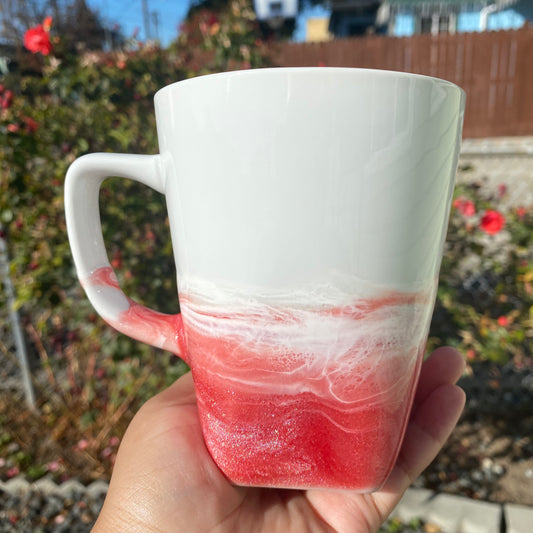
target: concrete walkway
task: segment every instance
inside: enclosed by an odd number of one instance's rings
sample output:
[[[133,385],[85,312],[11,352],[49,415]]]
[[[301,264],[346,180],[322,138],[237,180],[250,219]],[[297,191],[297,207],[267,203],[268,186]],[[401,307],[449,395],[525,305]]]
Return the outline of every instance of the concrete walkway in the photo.
[[[428,523],[438,527],[442,533],[533,533],[533,508],[511,504],[502,504],[490,503],[453,495],[443,494],[437,494],[425,489],[409,489],[391,515],[405,522],[415,519],[421,519]]]
[[[391,515],[392,518],[397,518],[406,523],[414,519],[420,519],[436,527],[435,532],[450,533],[533,533],[533,508],[509,504],[497,504],[474,500],[453,495],[437,494],[425,489],[409,489]],[[65,498],[73,498],[75,494],[85,494],[86,498],[97,498],[107,493],[108,485],[105,481],[96,481],[85,487],[75,480],[71,480],[58,485],[46,477],[32,484],[20,476],[6,482],[0,481],[0,491],[15,497],[20,496],[27,492],[59,496]]]
[[[533,206],[533,136],[526,137],[479,139],[465,139],[462,144],[457,183],[476,181],[490,192],[496,193],[500,184],[507,187],[506,193],[500,201],[503,207]]]

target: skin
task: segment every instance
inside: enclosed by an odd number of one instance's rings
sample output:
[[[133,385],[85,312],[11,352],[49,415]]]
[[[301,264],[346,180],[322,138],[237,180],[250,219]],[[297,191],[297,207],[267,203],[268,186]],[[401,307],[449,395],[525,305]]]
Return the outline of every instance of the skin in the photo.
[[[235,533],[242,532],[267,533],[314,532],[363,533],[376,532],[394,508],[408,487],[436,456],[456,424],[465,403],[465,393],[455,384],[464,370],[464,358],[452,348],[439,348],[423,364],[411,417],[397,462],[387,482],[380,491],[370,494],[359,494],[348,491],[284,490],[238,487],[231,485],[217,467],[206,450],[201,432],[192,380],[190,373],[181,378],[170,387],[147,402],[134,417],[121,443],[106,499],[93,532],[154,532]]]

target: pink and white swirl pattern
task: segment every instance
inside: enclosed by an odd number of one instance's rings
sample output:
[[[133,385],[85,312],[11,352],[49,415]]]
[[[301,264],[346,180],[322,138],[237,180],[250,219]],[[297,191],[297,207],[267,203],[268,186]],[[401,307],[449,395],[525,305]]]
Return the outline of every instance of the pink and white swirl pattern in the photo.
[[[412,290],[396,291],[362,285],[349,293],[330,285],[294,292],[250,295],[249,289],[242,291],[191,283],[183,287],[180,296],[188,351],[195,379],[200,414],[207,445],[215,460],[230,479],[238,484],[267,486],[349,488],[362,491],[374,490],[384,482],[396,458],[412,400],[434,301],[435,282]]]

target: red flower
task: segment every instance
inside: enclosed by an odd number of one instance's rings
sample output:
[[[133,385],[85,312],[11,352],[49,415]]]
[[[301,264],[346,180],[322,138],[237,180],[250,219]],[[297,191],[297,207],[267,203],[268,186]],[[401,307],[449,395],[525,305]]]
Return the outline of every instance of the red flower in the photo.
[[[476,211],[475,206],[473,202],[463,197],[458,197],[460,198],[455,199],[453,203],[453,207],[455,207],[463,216],[470,217],[475,215]]]
[[[207,23],[209,27],[213,27],[212,26],[219,23],[219,19],[218,18],[215,14],[211,14],[208,18]]]
[[[85,439],[80,439],[75,447],[75,449],[81,451],[86,450],[89,446],[89,442]]]
[[[49,33],[51,28],[52,23],[52,19],[53,20],[51,16],[48,16],[44,18],[43,23],[43,28],[45,32]]]
[[[3,109],[7,109],[12,105],[13,99],[13,92],[10,90],[6,90],[3,95],[3,97],[1,101],[1,108]]]
[[[483,231],[490,235],[497,234],[505,225],[505,219],[504,215],[499,212],[495,210],[487,210],[483,216],[481,220],[480,226]]]
[[[23,117],[24,123],[25,121],[26,131],[31,134],[32,134],[36,132],[39,126],[37,122],[33,119],[30,117]]]
[[[49,32],[52,20],[51,17],[46,17],[43,22],[43,23],[27,30],[24,36],[24,46],[32,53],[40,53],[44,55],[49,55],[52,51],[52,45],[50,39]]]
[[[498,316],[497,322],[500,326],[505,327],[509,324],[508,320],[506,316],[500,316],[499,318]]]
[[[116,269],[120,269],[122,267],[122,263],[121,250],[116,250],[111,261],[111,266]]]
[[[101,457],[105,459],[111,456],[112,454],[112,449],[109,447],[105,447],[101,452]]]
[[[18,475],[20,472],[19,468],[17,466],[13,466],[6,471],[6,474],[8,478],[12,478]]]
[[[521,219],[525,217],[526,213],[527,213],[526,208],[522,207],[518,207],[516,210],[516,212],[517,216]]]
[[[59,470],[60,466],[59,462],[57,461],[52,461],[48,463],[47,462],[46,468],[47,466],[47,471],[52,472],[56,472]]]

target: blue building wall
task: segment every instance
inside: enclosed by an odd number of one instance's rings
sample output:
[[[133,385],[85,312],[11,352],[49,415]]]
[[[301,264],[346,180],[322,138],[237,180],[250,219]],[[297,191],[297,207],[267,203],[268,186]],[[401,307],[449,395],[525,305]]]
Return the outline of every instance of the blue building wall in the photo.
[[[395,18],[394,23],[394,30],[393,35],[399,37],[410,36],[414,34],[415,30],[415,19],[413,15],[409,13],[398,13]]]
[[[490,14],[487,21],[487,30],[493,31],[517,29],[523,26],[527,20],[525,15],[512,9],[507,9],[499,12]],[[394,21],[393,35],[398,37],[409,36],[413,35],[415,31],[415,18],[413,14],[406,11],[397,14]],[[462,12],[457,15],[457,32],[472,32],[479,31],[480,21],[480,11],[476,12]]]
[[[464,12],[458,14],[457,21],[457,32],[472,32],[479,31],[480,21],[480,12]]]
[[[508,9],[488,16],[487,30],[506,30],[517,29],[524,25],[526,21],[525,17],[512,9]]]

